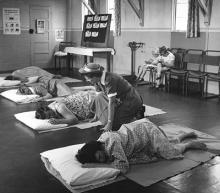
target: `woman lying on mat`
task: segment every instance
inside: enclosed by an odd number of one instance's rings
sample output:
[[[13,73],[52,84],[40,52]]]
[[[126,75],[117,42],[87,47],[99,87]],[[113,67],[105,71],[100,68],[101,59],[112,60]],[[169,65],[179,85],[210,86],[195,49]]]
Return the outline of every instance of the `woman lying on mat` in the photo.
[[[175,140],[169,141],[167,137],[163,131],[157,126],[151,122],[147,119],[143,119],[127,124],[123,124],[118,131],[112,132],[106,132],[101,135],[97,141],[92,141],[85,144],[78,152],[76,156],[77,160],[85,165],[81,166],[90,168],[97,167],[110,167],[118,169],[123,173],[126,173],[129,169],[129,164],[147,163],[150,162],[155,161],[161,158],[165,159],[184,158],[182,153],[189,149],[199,149],[206,150],[206,145],[198,141],[193,141],[182,143],[183,140],[187,138],[196,138],[197,136],[194,132],[182,134]]]
[[[37,108],[35,116],[38,119],[49,119],[50,124],[77,124],[79,121],[91,119],[94,115],[90,108],[94,101],[97,95],[95,91],[79,91],[71,95],[61,98],[54,102],[48,105],[44,103]]]
[[[105,99],[108,105],[107,107],[108,115],[108,120],[105,124],[104,131],[118,130],[122,124],[130,122],[136,117],[137,118],[138,116],[142,118],[144,114],[143,102],[139,94],[131,84],[118,74],[113,73],[109,72],[105,72],[103,67],[98,64],[94,63],[89,63],[80,68],[79,72],[84,76],[85,80],[89,82],[95,86],[97,91],[102,92]]]
[[[38,78],[38,82],[41,84],[31,86],[23,85],[20,86],[17,91],[17,94],[26,95],[30,95],[34,94],[39,95],[39,98],[35,98],[25,102],[35,102],[40,101],[54,97],[60,96],[64,96],[72,94],[73,91],[64,83],[61,81],[57,79],[52,79],[43,76]],[[28,98],[27,100],[29,100]]]

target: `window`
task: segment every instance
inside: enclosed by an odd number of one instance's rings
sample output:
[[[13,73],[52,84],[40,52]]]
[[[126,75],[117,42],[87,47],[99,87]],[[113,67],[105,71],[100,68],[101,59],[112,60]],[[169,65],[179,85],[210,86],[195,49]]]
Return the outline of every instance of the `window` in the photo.
[[[107,3],[108,1],[107,6],[107,10],[108,14],[112,14],[111,23],[110,30],[114,30],[115,28],[115,17],[114,4],[114,0],[108,0]]]
[[[186,31],[187,27],[188,10],[188,0],[176,0],[172,1],[174,2],[174,11],[173,9],[174,14],[173,25],[173,29],[177,31]]]
[[[87,8],[82,1],[82,30],[83,28],[84,20],[84,16],[89,14],[89,12]],[[84,0],[84,2],[88,4],[88,0]]]

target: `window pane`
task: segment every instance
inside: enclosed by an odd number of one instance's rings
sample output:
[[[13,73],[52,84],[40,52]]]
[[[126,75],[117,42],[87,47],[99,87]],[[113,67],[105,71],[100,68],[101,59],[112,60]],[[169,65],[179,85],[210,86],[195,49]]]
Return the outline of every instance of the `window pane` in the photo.
[[[175,31],[176,30],[186,31],[187,25],[188,9],[188,0],[177,0],[176,9],[176,16],[175,14],[176,20],[175,19],[176,23],[176,27]]]
[[[186,31],[187,27],[187,20],[184,18],[178,18],[176,21],[176,30]]]

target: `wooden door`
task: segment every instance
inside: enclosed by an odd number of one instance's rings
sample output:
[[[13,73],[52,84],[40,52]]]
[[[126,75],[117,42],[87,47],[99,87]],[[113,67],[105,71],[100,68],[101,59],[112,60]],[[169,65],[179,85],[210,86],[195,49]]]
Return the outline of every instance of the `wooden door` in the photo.
[[[30,9],[30,29],[32,29],[33,30],[31,34],[31,65],[36,66],[43,68],[51,68],[50,63],[52,56],[52,52],[50,40],[51,35],[50,18],[50,7],[35,6],[31,6]]]

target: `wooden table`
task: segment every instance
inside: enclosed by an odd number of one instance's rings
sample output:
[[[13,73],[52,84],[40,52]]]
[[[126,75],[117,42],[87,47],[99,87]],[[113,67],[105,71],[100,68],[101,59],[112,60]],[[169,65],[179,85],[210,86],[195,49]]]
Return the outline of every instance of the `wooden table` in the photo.
[[[112,48],[101,48],[83,47],[66,47],[64,50],[64,52],[68,53],[69,55],[74,54],[79,55],[83,55],[84,57],[84,62],[87,63],[87,57],[89,57],[89,62],[93,62],[93,58],[96,57],[102,57],[104,55],[105,59],[106,57],[107,64],[107,68],[106,70],[110,72],[111,70],[112,72],[111,60],[111,56],[115,54],[115,50]]]

